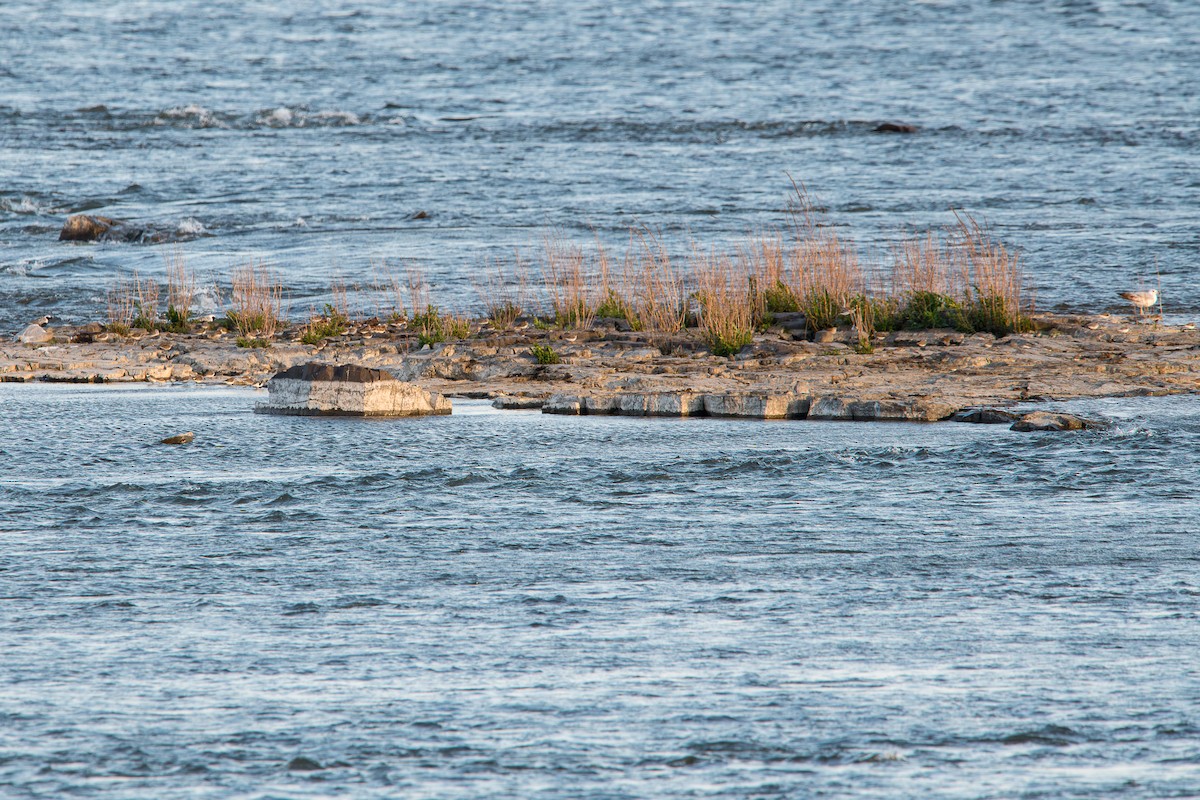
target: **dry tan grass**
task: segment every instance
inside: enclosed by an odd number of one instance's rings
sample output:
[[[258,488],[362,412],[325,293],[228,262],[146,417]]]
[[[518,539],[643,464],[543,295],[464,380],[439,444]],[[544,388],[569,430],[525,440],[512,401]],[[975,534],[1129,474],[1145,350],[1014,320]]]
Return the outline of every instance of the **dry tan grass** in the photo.
[[[896,296],[904,298],[922,292],[957,298],[963,293],[963,275],[960,266],[952,256],[945,241],[930,231],[923,236],[908,236],[893,247],[892,254],[893,291]]]
[[[135,304],[136,314],[134,324],[150,330],[156,325],[159,317],[160,289],[158,282],[150,278],[142,279],[135,270],[133,280],[134,291],[136,295]]]
[[[228,316],[239,334],[244,337],[256,336],[269,339],[274,336],[283,317],[282,304],[282,286],[269,269],[260,263],[249,262],[235,269],[232,276],[231,307]]]
[[[590,328],[595,319],[595,312],[601,301],[599,284],[582,247],[567,241],[561,233],[548,234],[543,238],[542,261],[542,272],[546,293],[550,302],[555,324],[563,328],[580,329]]]
[[[195,278],[187,266],[183,251],[176,247],[167,251],[164,257],[166,263],[167,283],[167,311],[168,321],[173,324],[184,325],[191,316],[196,291]]]
[[[498,261],[492,262],[486,270],[482,281],[474,283],[474,287],[487,318],[496,330],[510,330],[524,311],[528,301],[528,279],[527,272],[519,254],[515,254],[510,268]]]
[[[121,276],[106,294],[107,317],[109,330],[124,335],[128,333],[136,313],[136,292],[133,281]]]
[[[715,355],[734,355],[753,340],[755,306],[745,271],[737,268],[730,258],[710,253],[705,254],[695,248],[690,264],[696,285],[695,295],[699,304],[698,319],[700,333]]]
[[[674,263],[660,237],[648,229],[642,229],[631,233],[631,243],[623,269],[626,296],[642,329],[655,332],[672,333],[682,330],[687,318],[688,289],[682,272]]]

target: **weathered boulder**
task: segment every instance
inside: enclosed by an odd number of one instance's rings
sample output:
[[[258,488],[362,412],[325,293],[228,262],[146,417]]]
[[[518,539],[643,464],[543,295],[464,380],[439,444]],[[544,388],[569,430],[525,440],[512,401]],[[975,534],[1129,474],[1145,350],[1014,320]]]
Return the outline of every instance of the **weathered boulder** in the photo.
[[[96,242],[160,243],[192,238],[203,231],[203,227],[196,224],[189,225],[185,224],[174,230],[166,230],[148,226],[141,226],[121,220],[96,215],[76,214],[68,217],[60,231],[59,241]]]
[[[161,440],[161,444],[172,445],[178,445],[191,443],[194,439],[194,432],[189,431],[187,432],[167,437]]]
[[[29,344],[39,344],[51,342],[54,338],[53,334],[37,324],[30,324],[20,332],[17,337],[18,342]]]
[[[1014,431],[1025,432],[1048,431],[1067,431],[1082,430],[1100,427],[1098,422],[1067,413],[1040,411],[1034,411],[1023,416],[1012,425],[1010,429]]]
[[[386,371],[354,365],[334,365],[315,363],[307,363],[292,367],[273,376],[266,385],[270,394],[268,401],[255,407],[256,412],[297,415],[364,416],[385,416],[394,417],[451,414],[451,402],[444,396],[398,380]]]
[[[1001,409],[981,407],[974,407],[960,410],[951,416],[948,421],[977,424],[1011,424],[1020,419],[1022,414]]]
[[[59,240],[84,242],[103,241],[128,242],[156,242],[165,241],[169,238],[167,234],[136,226],[121,220],[96,215],[76,214],[68,217],[60,232]]]

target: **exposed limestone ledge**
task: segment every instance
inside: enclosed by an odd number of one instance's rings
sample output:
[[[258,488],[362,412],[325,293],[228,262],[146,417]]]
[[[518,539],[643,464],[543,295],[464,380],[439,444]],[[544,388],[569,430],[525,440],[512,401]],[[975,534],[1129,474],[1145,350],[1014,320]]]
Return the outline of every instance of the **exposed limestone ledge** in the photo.
[[[255,412],[276,414],[336,416],[419,416],[451,413],[451,402],[443,396],[397,380],[389,372],[353,365],[343,366],[309,363],[280,372],[267,382],[269,397],[268,402],[256,405]]]
[[[555,400],[562,413],[920,421],[940,420],[964,408],[1000,408],[1018,403],[1099,397],[1200,393],[1200,332],[1191,326],[1139,324],[1114,316],[1042,315],[1038,332],[997,338],[987,334],[964,335],[953,331],[906,331],[879,337],[871,354],[854,353],[852,331],[837,331],[842,340],[819,343],[796,338],[785,329],[760,335],[735,359],[712,356],[695,335],[626,332],[599,328],[586,331],[528,330],[503,332],[477,327],[469,338],[422,348],[413,332],[398,324],[359,323],[349,333],[311,345],[300,343],[301,327],[284,330],[265,348],[237,348],[236,335],[211,324],[188,334],[143,333],[121,338],[96,326],[56,327],[51,344],[24,344],[0,336],[0,381],[191,381],[262,386],[276,373],[307,362],[352,363],[389,372],[398,379],[444,395],[498,398],[503,407],[539,408],[558,394],[575,400]],[[529,349],[534,345],[551,346],[561,358],[560,364],[538,364]]]

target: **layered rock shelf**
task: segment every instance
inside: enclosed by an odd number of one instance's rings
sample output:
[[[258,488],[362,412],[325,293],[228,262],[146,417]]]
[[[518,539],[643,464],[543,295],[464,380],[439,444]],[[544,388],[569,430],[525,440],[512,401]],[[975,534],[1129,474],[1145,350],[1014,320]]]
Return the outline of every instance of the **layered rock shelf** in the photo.
[[[399,381],[390,372],[354,365],[333,365],[316,363],[295,366],[277,374],[267,382],[269,401],[255,406],[255,411],[262,413],[315,416],[380,416],[391,417],[451,414],[451,402],[441,394]]]
[[[141,333],[124,338],[92,326],[48,328],[48,343],[8,341],[0,345],[0,380],[93,382],[188,381],[262,386],[276,373],[315,361],[383,370],[395,379],[444,396],[491,398],[503,408],[540,408],[547,413],[738,417],[773,419],[932,421],[1026,401],[1049,401],[1099,397],[1200,392],[1200,333],[1192,326],[1141,323],[1117,316],[1039,315],[1036,332],[1002,337],[942,330],[896,332],[876,339],[872,354],[856,353],[853,331],[827,331],[818,343],[782,326],[762,334],[734,358],[713,356],[696,337],[618,331],[613,325],[586,331],[474,329],[468,338],[422,347],[402,325],[363,323],[313,346],[299,342],[299,329],[284,330],[268,347],[238,347],[235,334],[214,325],[190,334]],[[561,363],[539,364],[532,347],[551,348]]]

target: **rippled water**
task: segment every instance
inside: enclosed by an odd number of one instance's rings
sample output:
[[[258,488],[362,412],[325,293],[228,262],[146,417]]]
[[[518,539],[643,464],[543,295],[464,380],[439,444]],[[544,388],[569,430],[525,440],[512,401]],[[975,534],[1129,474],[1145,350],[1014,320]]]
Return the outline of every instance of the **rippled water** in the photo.
[[[621,247],[630,224],[655,225],[678,253],[690,236],[730,247],[750,228],[780,224],[791,173],[805,182],[864,249],[883,253],[904,229],[946,225],[955,206],[990,220],[1001,239],[1023,251],[1040,307],[1113,308],[1116,290],[1161,282],[1168,311],[1200,311],[1192,279],[1200,252],[1200,45],[1200,6],[1192,2],[894,2],[614,3],[586,0],[533,4],[330,2],[133,2],[98,4],[9,0],[0,6],[0,323],[7,330],[50,309],[70,319],[95,318],[117,270],[162,276],[164,246],[59,244],[55,236],[67,212],[90,210],[196,236],[183,250],[201,277],[226,281],[231,265],[260,257],[282,270],[297,315],[328,293],[331,280],[367,285],[380,259],[423,267],[442,303],[466,309],[477,301],[471,282],[486,259],[532,245],[549,225]],[[912,137],[874,133],[883,120],[920,125]]]
[[[1199,559],[1200,411],[1189,397],[1107,401],[1079,406],[1116,421],[1105,432],[1024,436],[996,426],[573,418],[504,411],[460,400],[453,416],[401,422],[254,416],[252,390],[0,385],[0,786],[5,797],[756,797],[1182,797],[1200,794]],[[157,439],[194,429],[194,445],[166,448]],[[322,770],[288,770],[294,758],[312,759]]]

